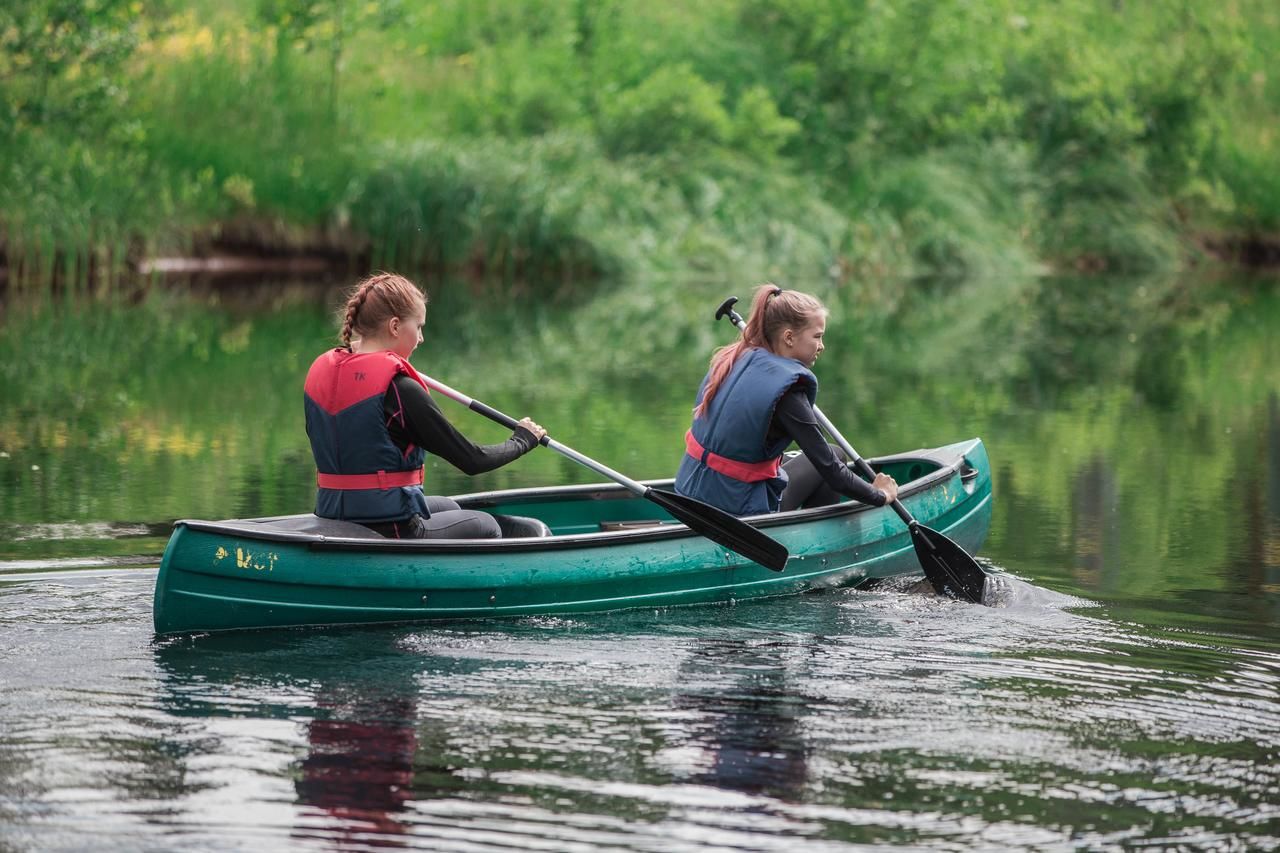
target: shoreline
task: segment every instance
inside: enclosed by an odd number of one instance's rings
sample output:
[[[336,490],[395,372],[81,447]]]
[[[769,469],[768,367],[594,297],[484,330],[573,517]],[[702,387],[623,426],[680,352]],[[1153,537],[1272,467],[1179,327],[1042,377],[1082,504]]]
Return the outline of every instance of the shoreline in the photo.
[[[330,236],[319,233],[284,246],[273,234],[261,234],[256,241],[245,230],[239,230],[234,240],[189,254],[162,254],[125,259],[121,265],[93,257],[74,266],[77,279],[92,281],[101,277],[105,266],[113,279],[123,273],[159,277],[198,276],[212,278],[281,274],[290,275],[327,273],[346,274],[367,267],[371,253],[367,244],[356,248],[334,244]],[[1213,261],[1240,270],[1265,271],[1280,269],[1280,233],[1214,234],[1203,233],[1189,238],[1188,242]],[[1050,264],[1050,272],[1098,275],[1112,272],[1105,263],[1088,263],[1090,255],[1084,252],[1072,262],[1056,269]],[[56,284],[67,281],[68,266],[62,253],[57,253],[51,270],[27,270],[23,278],[45,278]],[[6,253],[0,251],[0,288],[8,288],[15,279],[12,263]],[[476,270],[466,264],[455,271],[463,277],[475,277]],[[1189,267],[1198,265],[1195,256],[1188,256],[1181,264]]]

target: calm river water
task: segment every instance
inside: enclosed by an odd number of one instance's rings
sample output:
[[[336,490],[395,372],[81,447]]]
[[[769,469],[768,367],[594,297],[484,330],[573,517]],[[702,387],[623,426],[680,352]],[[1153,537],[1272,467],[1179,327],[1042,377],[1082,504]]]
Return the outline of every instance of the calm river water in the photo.
[[[330,849],[531,850],[844,850],[895,845],[934,849],[1280,849],[1280,283],[1173,278],[954,282],[811,287],[832,305],[827,351],[817,365],[824,409],[866,456],[982,436],[995,464],[995,514],[983,558],[1012,577],[1003,607],[964,605],[912,589],[830,591],[751,604],[542,619],[154,639],[149,619],[156,565],[173,519],[238,517],[306,511],[314,476],[301,423],[300,381],[312,357],[332,343],[335,288],[311,283],[199,284],[104,294],[8,293],[0,320],[0,851]],[[666,283],[535,295],[429,281],[433,302],[416,364],[474,397],[545,424],[557,438],[639,479],[673,474],[693,392],[712,348],[732,338],[711,316],[724,295],[748,296],[749,285]],[[433,492],[592,481],[594,474],[538,451],[502,470],[473,479],[429,462]],[[454,406],[452,420],[477,440],[499,441],[503,431]]]

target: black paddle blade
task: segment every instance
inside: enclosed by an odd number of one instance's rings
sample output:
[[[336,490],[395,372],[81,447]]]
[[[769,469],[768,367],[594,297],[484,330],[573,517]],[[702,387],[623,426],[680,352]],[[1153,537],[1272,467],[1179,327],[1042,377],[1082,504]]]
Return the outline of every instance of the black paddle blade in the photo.
[[[971,555],[945,535],[914,522],[910,527],[912,541],[927,578],[939,594],[976,603],[982,603],[986,574]]]
[[[673,517],[701,535],[757,563],[775,571],[783,571],[789,555],[785,546],[734,516],[701,501],[669,491],[650,488],[645,491],[645,497],[662,507]]]

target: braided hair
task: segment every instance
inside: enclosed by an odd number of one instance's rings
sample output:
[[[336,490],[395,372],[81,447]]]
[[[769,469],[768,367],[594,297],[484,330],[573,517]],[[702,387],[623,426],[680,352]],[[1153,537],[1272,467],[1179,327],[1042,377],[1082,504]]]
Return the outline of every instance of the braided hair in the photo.
[[[695,416],[704,416],[711,401],[739,358],[752,348],[763,348],[772,352],[779,335],[786,329],[803,329],[816,317],[826,315],[827,310],[819,300],[805,293],[785,290],[771,283],[763,283],[755,289],[748,319],[738,341],[715,350],[711,359],[706,389],[701,400],[694,411]]]
[[[407,318],[420,306],[426,307],[427,297],[416,285],[406,278],[395,273],[379,272],[366,277],[351,290],[345,303],[338,313],[341,329],[339,337],[343,345],[349,347],[353,337],[362,338],[373,333],[384,323],[393,317]]]

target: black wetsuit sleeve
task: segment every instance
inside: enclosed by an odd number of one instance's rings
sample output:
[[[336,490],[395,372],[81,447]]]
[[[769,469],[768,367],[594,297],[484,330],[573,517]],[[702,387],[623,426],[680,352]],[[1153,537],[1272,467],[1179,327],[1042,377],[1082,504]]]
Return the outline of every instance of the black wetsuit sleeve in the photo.
[[[835,456],[830,445],[820,430],[815,413],[804,390],[793,388],[782,396],[776,407],[770,429],[771,438],[775,432],[791,437],[831,488],[841,494],[867,504],[882,506],[887,503],[885,493],[863,480]]]
[[[448,420],[424,388],[407,375],[398,375],[388,389],[384,403],[391,439],[401,450],[412,444],[440,457],[468,475],[483,473],[505,465],[536,447],[538,443],[534,434],[519,427],[507,441],[491,445],[478,445],[461,434]]]

